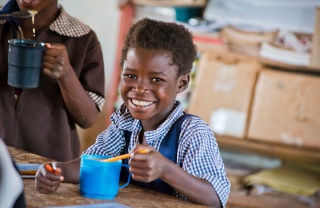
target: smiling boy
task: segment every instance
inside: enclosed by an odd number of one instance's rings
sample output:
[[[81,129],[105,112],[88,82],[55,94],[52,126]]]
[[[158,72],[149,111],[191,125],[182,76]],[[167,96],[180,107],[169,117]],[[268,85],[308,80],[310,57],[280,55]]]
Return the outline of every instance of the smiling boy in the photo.
[[[180,25],[147,19],[143,19],[134,24],[127,35],[121,61],[122,70],[121,83],[121,96],[124,102],[120,108],[111,116],[111,125],[98,136],[96,143],[83,152],[84,155],[92,154],[99,155],[116,156],[130,151],[131,155],[130,161],[123,161],[129,164],[133,183],[143,187],[174,195],[194,203],[218,207],[225,207],[230,190],[230,184],[226,176],[223,162],[220,155],[218,145],[211,130],[203,120],[196,116],[184,113],[181,104],[175,100],[177,94],[187,89],[190,78],[190,72],[197,53],[190,32]],[[61,181],[68,182],[79,182],[79,176],[80,158],[66,163],[52,163],[53,167],[61,172],[61,176],[53,175],[44,168],[40,168],[36,176],[36,189],[43,193],[55,192]],[[142,148],[150,151],[146,154],[137,153]],[[122,169],[122,176],[127,176],[128,172]]]

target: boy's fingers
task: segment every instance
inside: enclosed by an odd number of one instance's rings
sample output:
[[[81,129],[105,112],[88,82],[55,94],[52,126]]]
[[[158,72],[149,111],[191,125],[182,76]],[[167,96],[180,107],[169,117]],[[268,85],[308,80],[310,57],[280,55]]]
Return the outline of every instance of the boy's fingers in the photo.
[[[57,43],[45,43],[45,45],[47,48],[62,49],[64,48],[64,45]]]
[[[56,175],[60,175],[61,171],[61,170],[58,166],[56,162],[52,162],[54,163],[51,163],[51,165],[47,164],[45,166],[46,169],[52,173]]]
[[[38,173],[41,174],[43,176],[45,176],[46,172],[46,171],[43,164],[39,167],[37,175]]]
[[[61,173],[61,169],[58,164],[57,162],[52,162],[51,167],[52,165],[53,170],[59,173],[60,174]]]

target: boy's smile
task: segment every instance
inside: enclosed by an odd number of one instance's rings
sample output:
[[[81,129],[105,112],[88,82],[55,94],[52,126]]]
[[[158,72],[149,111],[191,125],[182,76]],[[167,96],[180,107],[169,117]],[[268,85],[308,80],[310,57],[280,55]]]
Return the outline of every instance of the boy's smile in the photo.
[[[131,102],[139,108],[142,107],[147,107],[153,104],[154,102],[141,101],[133,99],[131,99]]]
[[[169,114],[173,108],[174,103],[177,93],[186,89],[188,82],[188,78],[186,82],[186,75],[180,76],[177,78],[178,67],[172,63],[171,56],[168,52],[156,50],[151,50],[139,48],[133,48],[128,51],[127,58],[124,65],[121,80],[121,94],[122,98],[129,110],[131,115],[136,119],[141,120],[144,130],[148,131],[156,129],[164,120]]]

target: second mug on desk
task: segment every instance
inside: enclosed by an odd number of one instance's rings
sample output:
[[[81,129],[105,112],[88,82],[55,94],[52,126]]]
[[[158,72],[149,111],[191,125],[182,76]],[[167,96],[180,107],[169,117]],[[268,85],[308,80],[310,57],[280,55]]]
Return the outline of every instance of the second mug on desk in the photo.
[[[91,198],[111,200],[115,198],[118,193],[118,189],[126,187],[129,184],[131,175],[129,175],[128,182],[121,186],[120,187],[119,183],[121,168],[123,166],[129,168],[129,166],[121,163],[123,162],[120,160],[112,162],[104,162],[100,161],[109,157],[104,156],[90,155],[81,155],[80,174],[80,179],[79,184],[80,194],[86,197]]]
[[[8,84],[13,87],[20,88],[34,88],[38,87],[40,74],[41,73],[43,53],[45,49],[44,43],[33,40],[21,39],[8,39],[9,46],[8,57]]]

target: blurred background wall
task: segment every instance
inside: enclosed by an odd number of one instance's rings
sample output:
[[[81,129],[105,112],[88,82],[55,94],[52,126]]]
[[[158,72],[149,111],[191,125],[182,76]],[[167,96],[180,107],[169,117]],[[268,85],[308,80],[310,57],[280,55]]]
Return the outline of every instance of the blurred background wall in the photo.
[[[59,3],[63,5],[67,12],[90,26],[97,34],[102,46],[104,60],[105,70],[105,85],[106,100],[108,99],[108,95],[111,82],[113,75],[115,55],[116,55],[116,49],[118,29],[119,23],[118,25],[119,17],[120,13],[117,7],[118,3],[118,0],[106,0],[108,1],[100,0],[78,0],[74,1],[66,0],[59,0]],[[107,126],[106,122],[109,118],[106,115],[105,107],[103,111],[99,116],[98,120],[94,126],[88,129],[82,129],[78,128],[80,135],[81,139],[82,149],[85,149],[95,141],[97,135],[103,131]]]

